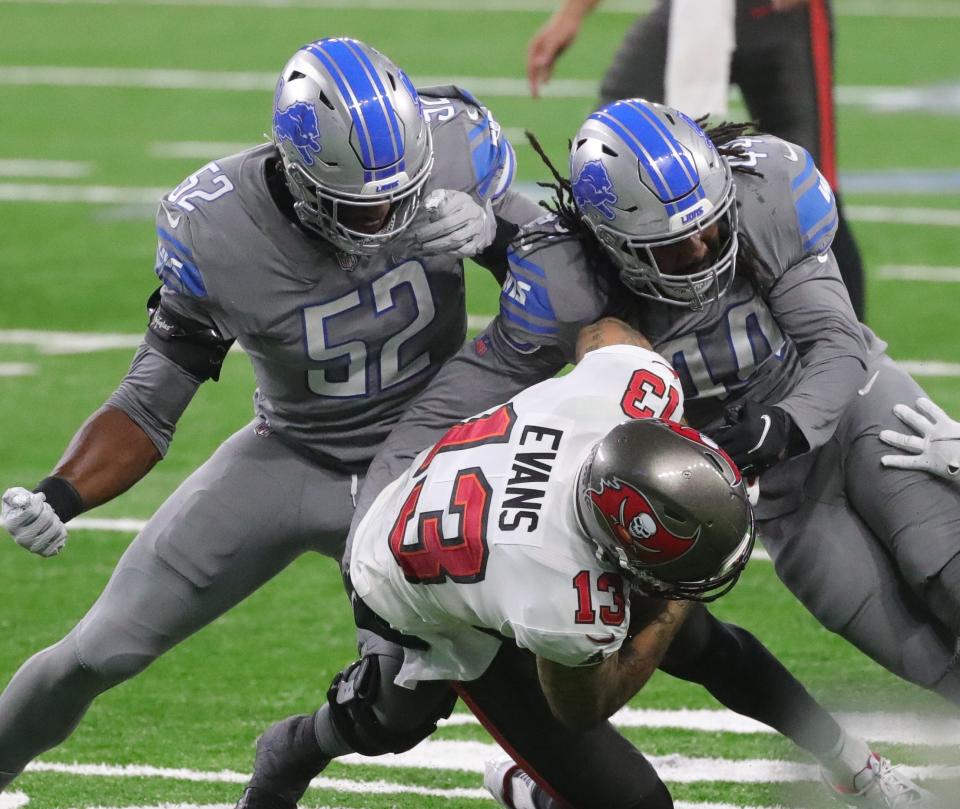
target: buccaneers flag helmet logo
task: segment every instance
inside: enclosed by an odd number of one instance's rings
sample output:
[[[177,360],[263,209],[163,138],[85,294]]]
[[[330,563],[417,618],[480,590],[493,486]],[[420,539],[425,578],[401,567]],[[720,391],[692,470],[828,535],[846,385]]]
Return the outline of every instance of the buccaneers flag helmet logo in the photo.
[[[675,533],[667,528],[646,497],[634,487],[618,478],[611,480],[602,480],[599,491],[592,489],[586,490],[594,506],[604,521],[609,531],[624,548],[631,559],[645,566],[653,566],[677,560],[691,550],[699,539],[700,525],[688,536]]]

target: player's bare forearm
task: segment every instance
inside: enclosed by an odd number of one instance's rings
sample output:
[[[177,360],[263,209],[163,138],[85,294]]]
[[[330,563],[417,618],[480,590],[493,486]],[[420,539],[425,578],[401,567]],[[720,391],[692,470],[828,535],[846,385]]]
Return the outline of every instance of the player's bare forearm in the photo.
[[[685,601],[663,601],[659,610],[652,610],[652,617],[644,624],[631,619],[631,635],[618,653],[617,681],[611,690],[607,716],[620,708],[645,685],[659,665],[693,605]]]
[[[560,722],[574,730],[586,730],[596,726],[613,714],[643,687],[657,668],[675,636],[682,625],[691,606],[689,602],[671,601],[665,603],[649,622],[627,640],[618,652],[596,666],[568,667],[559,665],[543,658],[538,658],[538,671],[541,685],[551,710]]]
[[[633,345],[652,350],[652,346],[645,336],[621,320],[611,317],[605,317],[590,325],[583,327],[578,336],[576,351],[576,358],[578,362],[589,352],[609,345],[622,344]]]
[[[161,459],[158,450],[143,430],[124,411],[105,405],[95,412],[76,433],[56,467],[53,474],[66,480],[76,489],[86,510],[108,501],[125,491],[142,478]]]

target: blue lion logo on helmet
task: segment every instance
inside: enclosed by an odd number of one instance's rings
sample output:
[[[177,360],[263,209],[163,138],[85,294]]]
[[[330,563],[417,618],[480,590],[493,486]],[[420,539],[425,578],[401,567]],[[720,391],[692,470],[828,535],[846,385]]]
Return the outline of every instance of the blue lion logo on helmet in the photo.
[[[297,151],[305,164],[311,167],[314,163],[314,155],[321,153],[320,133],[316,111],[313,105],[304,101],[299,101],[282,110],[277,109],[274,115],[274,128],[278,142],[287,139]]]
[[[614,220],[615,212],[611,206],[618,201],[618,197],[613,190],[613,184],[602,161],[596,160],[584,164],[572,187],[575,200],[578,206],[582,209],[589,204],[608,220]]]

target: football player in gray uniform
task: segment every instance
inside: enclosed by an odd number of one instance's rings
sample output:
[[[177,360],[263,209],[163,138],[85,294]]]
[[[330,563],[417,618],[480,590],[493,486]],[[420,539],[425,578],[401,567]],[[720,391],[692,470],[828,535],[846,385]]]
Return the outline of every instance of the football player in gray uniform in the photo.
[[[831,190],[804,149],[771,136],[747,135],[742,127],[724,126],[706,132],[677,110],[635,99],[607,105],[589,117],[572,142],[569,180],[554,170],[557,196],[551,215],[529,225],[509,250],[510,265],[497,320],[435,378],[370,469],[371,489],[396,475],[395,462],[430,440],[445,421],[497,401],[559,369],[572,358],[578,328],[604,314],[615,314],[639,328],[681,376],[690,424],[714,437],[749,475],[760,475],[759,527],[779,576],[820,622],[896,674],[960,705],[960,493],[955,486],[914,469],[883,468],[881,430],[898,427],[893,406],[912,403],[924,392],[885,354],[885,344],[855,319],[830,249],[837,215]]]
[[[483,251],[511,215],[518,223],[536,215],[537,207],[509,190],[515,167],[514,152],[489,112],[468,93],[451,86],[415,89],[407,75],[379,52],[356,40],[332,38],[311,43],[296,52],[280,75],[273,106],[272,141],[206,165],[162,198],[156,221],[158,240],[155,270],[163,285],[151,299],[149,328],[118,391],[84,423],[54,471],[33,490],[9,488],[2,497],[3,522],[18,544],[44,557],[61,552],[70,518],[119,495],[146,474],[167,452],[177,421],[203,381],[218,378],[225,353],[236,340],[251,358],[257,383],[254,421],[231,437],[170,496],[127,549],[100,598],[67,637],[26,661],[0,697],[0,791],[30,762],[68,736],[97,695],[143,670],[157,657],[238,603],[305,551],[341,556],[360,479],[374,453],[408,403],[464,341],[466,326],[462,257]]]

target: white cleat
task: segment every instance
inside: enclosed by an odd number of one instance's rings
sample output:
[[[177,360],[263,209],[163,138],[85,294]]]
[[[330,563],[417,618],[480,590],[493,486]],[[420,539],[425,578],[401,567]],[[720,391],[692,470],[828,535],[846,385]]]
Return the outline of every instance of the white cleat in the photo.
[[[540,809],[536,798],[541,791],[533,779],[510,758],[486,761],[483,785],[499,804],[506,809]]]
[[[932,793],[916,784],[902,774],[885,758],[872,753],[865,767],[853,777],[852,783],[844,784],[837,784],[821,771],[821,776],[827,786],[838,799],[852,806],[874,809],[943,809],[944,805]]]

